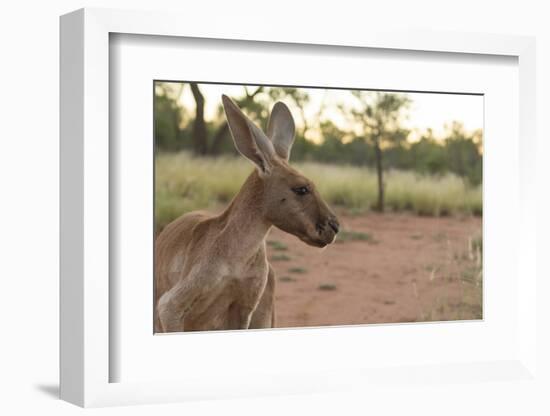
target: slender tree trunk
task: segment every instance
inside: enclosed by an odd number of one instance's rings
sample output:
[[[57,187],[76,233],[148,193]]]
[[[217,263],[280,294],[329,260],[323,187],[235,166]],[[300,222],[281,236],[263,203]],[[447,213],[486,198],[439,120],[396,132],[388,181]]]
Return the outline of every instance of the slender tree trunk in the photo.
[[[211,154],[216,155],[220,153],[221,147],[222,142],[223,144],[223,139],[226,137],[229,132],[229,127],[227,123],[228,122],[224,122],[221,127],[217,130],[213,138],[211,147],[210,152]]]
[[[374,142],[376,163],[376,167],[378,184],[378,199],[376,209],[380,212],[384,212],[384,191],[383,174],[382,157],[382,153],[379,142],[377,137]]]
[[[192,132],[194,150],[196,154],[203,155],[207,154],[207,135],[206,124],[204,118],[204,111],[205,99],[196,83],[189,83],[196,103],[196,112],[195,119],[193,123]]]

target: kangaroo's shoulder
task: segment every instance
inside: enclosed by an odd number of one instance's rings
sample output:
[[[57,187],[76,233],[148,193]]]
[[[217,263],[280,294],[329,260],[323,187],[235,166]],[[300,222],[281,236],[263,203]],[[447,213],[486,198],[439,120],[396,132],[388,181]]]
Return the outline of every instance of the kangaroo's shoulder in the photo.
[[[192,211],[194,212],[187,213],[179,217],[167,225],[156,238],[156,250],[162,250],[169,247],[177,251],[182,248],[188,245],[194,233],[195,227],[211,217],[210,213],[203,211]]]

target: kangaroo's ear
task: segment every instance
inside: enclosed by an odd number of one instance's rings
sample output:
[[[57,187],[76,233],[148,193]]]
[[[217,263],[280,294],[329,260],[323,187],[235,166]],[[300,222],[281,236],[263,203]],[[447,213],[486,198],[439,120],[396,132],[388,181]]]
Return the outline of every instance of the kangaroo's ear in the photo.
[[[222,94],[222,100],[229,127],[237,150],[244,156],[255,164],[262,175],[269,174],[271,170],[273,159],[275,156],[275,150],[273,145],[264,132],[251,121],[228,96]]]
[[[294,121],[289,109],[284,103],[279,101],[274,106],[272,110],[268,124],[267,134],[273,143],[276,152],[278,156],[286,160],[290,159],[289,158],[292,145],[295,139],[295,126]]]

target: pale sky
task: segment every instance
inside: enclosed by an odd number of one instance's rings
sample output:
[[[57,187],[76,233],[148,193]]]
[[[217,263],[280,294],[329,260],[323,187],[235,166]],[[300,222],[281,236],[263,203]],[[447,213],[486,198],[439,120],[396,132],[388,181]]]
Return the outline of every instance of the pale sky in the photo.
[[[409,140],[414,141],[429,128],[433,130],[435,137],[442,137],[445,132],[445,125],[450,125],[454,120],[462,123],[467,131],[471,131],[483,128],[483,96],[475,95],[442,94],[430,93],[406,93],[412,101],[408,111],[409,117],[403,122],[404,126],[412,131]],[[319,110],[322,103],[325,107],[320,120],[329,119],[339,127],[345,130],[350,128],[350,122],[338,107],[340,105],[353,108],[357,100],[346,90],[304,88],[310,96],[310,102],[305,106],[304,111],[308,125],[317,124]],[[215,119],[218,106],[221,102],[221,93],[237,98],[244,96],[244,87],[236,85],[210,84],[200,84],[200,88],[205,98],[205,119],[210,120]],[[194,108],[195,104],[190,89],[186,85],[180,101],[187,108]],[[285,99],[291,110],[298,128],[303,125],[301,112],[291,100]],[[249,91],[254,91],[256,87],[250,85]],[[315,131],[310,134],[314,140]]]

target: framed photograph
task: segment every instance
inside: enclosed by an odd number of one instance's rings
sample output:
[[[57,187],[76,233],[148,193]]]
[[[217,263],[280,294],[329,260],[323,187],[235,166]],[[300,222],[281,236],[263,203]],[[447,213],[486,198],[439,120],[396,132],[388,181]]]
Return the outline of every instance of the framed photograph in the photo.
[[[405,383],[519,381],[534,377],[535,321],[534,221],[530,214],[534,160],[534,39],[521,37],[466,34],[387,33],[369,29],[357,37],[341,33],[328,40],[320,28],[304,36],[290,29],[283,34],[267,24],[244,35],[234,34],[229,23],[206,30],[192,21],[183,28],[178,17],[171,14],[85,9],[61,17],[61,398],[83,407],[333,391]]]
[[[482,319],[482,207],[483,95],[475,94],[357,90],[284,86],[222,84],[155,80],[154,122],[155,126],[155,291],[156,333],[214,330],[285,328]],[[182,270],[197,267],[197,288],[209,285],[206,274],[225,286],[204,299],[187,311],[196,295],[183,288],[195,279]],[[223,271],[199,272],[203,267],[210,269],[217,258]],[[239,123],[251,124],[257,136],[241,130]],[[251,145],[258,146],[258,153],[251,153]],[[179,305],[176,311],[170,310],[172,302]]]

